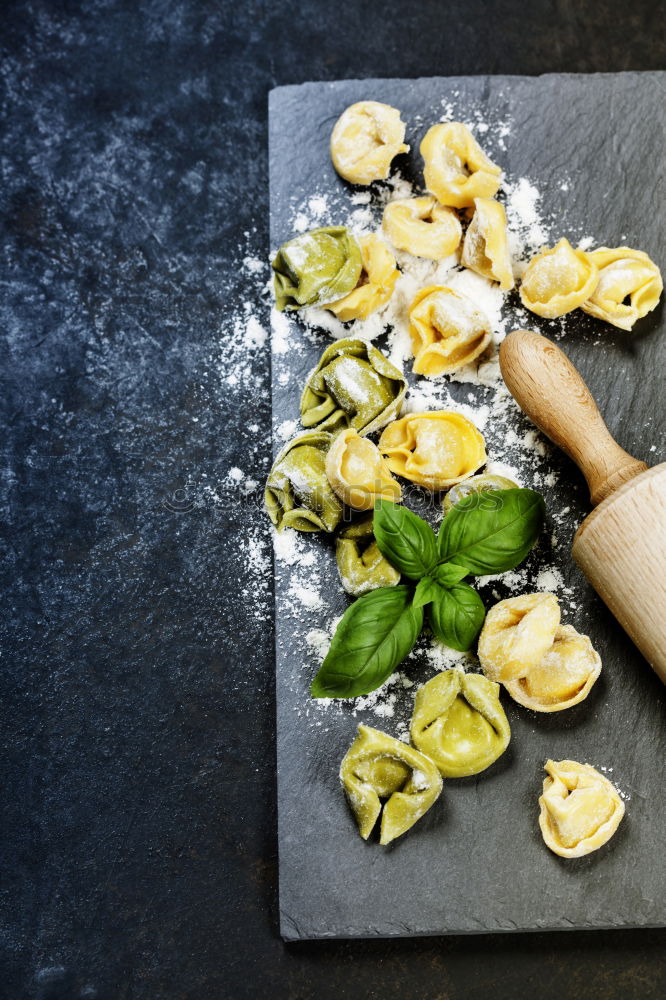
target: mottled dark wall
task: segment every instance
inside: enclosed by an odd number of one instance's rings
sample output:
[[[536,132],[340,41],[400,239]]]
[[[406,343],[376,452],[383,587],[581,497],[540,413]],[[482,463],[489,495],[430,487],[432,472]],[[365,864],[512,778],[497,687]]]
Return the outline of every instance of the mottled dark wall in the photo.
[[[256,349],[239,385],[228,382],[229,364],[236,358],[231,321],[243,299],[260,297],[263,276],[251,278],[239,264],[247,253],[262,257],[267,250],[266,93],[275,84],[344,77],[666,68],[666,45],[659,7],[648,0],[632,3],[524,2],[275,4],[149,0],[5,3],[2,8],[1,134],[3,499],[10,527],[4,536],[1,693],[1,997],[11,1000],[155,1000],[241,998],[261,993],[280,998],[394,997],[463,1000],[488,994],[512,999],[526,987],[544,997],[660,998],[666,986],[663,932],[283,946],[276,935],[273,664],[269,580],[246,582],[246,552],[233,543],[239,537],[266,546],[253,497],[223,487],[230,467],[254,468],[260,480],[269,458],[268,351]]]

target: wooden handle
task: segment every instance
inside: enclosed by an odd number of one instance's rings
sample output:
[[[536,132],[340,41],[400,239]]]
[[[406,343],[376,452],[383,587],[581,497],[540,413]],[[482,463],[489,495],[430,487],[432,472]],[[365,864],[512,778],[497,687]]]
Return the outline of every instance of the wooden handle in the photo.
[[[499,347],[500,367],[505,383],[521,408],[540,430],[565,452],[578,465],[586,479],[594,507],[627,481],[647,470],[647,466],[624,451],[611,436],[588,388],[579,373],[562,351],[548,339],[532,331],[516,330],[508,335]]]

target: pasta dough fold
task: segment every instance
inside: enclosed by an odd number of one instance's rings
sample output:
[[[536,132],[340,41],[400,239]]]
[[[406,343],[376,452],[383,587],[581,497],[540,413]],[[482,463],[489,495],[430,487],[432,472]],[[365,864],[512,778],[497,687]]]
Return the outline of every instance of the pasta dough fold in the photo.
[[[506,681],[505,688],[512,698],[520,704],[539,712],[553,712],[565,710],[584,700],[599,676],[602,664],[600,656],[594,649],[589,637],[580,634],[571,625],[560,625],[556,631],[552,645],[537,664],[531,667],[525,676]]]
[[[375,101],[362,101],[349,106],[338,119],[333,129],[330,142],[330,152],[333,164],[338,174],[351,183],[361,185],[368,185],[374,181],[387,178],[392,160],[396,155],[409,151],[409,146],[404,143],[406,124],[401,120],[399,111],[391,106]]]
[[[361,250],[356,240],[344,225],[319,228],[299,235],[283,244],[272,261],[273,277],[276,306],[279,311],[295,310],[307,305],[325,305],[346,295],[357,285],[361,272]]]
[[[383,229],[387,237],[396,248],[406,251],[415,256],[435,260],[446,258],[456,250],[462,237],[462,228],[459,220],[454,211],[439,204],[434,197],[421,197],[395,200],[386,205],[383,215]]]
[[[364,320],[390,299],[400,273],[394,257],[381,239],[374,234],[360,238],[359,242],[362,258],[362,269],[357,286],[343,298],[329,304],[327,308],[343,322],[347,322],[358,319]]]
[[[385,426],[399,411],[406,389],[406,380],[400,371],[378,350],[362,340],[349,338],[337,341],[325,349],[317,366],[308,379],[301,398],[301,419],[304,426],[332,431],[349,426],[363,435],[368,435]]]
[[[525,675],[533,668],[538,666],[546,653],[551,649],[560,620],[560,608],[556,597],[551,593],[533,593],[501,601],[488,611],[478,642],[478,655],[483,672],[489,679],[503,683]]]
[[[613,836],[624,814],[625,808],[619,794],[610,781],[590,765],[568,760],[558,761],[548,760],[545,765],[547,775],[543,784],[543,793],[539,800],[540,808],[539,822],[545,844],[556,854],[565,858],[577,858],[597,850]]]
[[[333,440],[326,457],[326,471],[329,481],[337,495],[350,507],[361,511],[374,510],[375,500],[384,499],[399,502],[401,498],[401,487],[391,474],[376,445],[367,438],[361,436],[351,427],[339,432]]]
[[[381,553],[374,538],[373,529],[373,517],[371,515],[350,525],[339,532],[336,542],[336,560],[341,583],[346,592],[357,597],[374,589],[398,585],[400,578],[400,574]]]
[[[499,188],[501,177],[501,168],[492,162],[483,151],[468,128],[463,123],[448,123],[431,126],[420,145],[420,152],[425,162],[424,175],[426,186],[442,205],[461,208],[473,205],[476,197],[492,198]]]
[[[334,531],[342,517],[343,505],[331,487],[325,471],[326,453],[333,437],[327,432],[301,433],[284,447],[275,460],[267,480],[264,497],[266,510],[273,524],[280,530],[285,527],[308,532],[322,530],[329,532]]]
[[[625,247],[611,248],[602,247],[586,254],[598,268],[598,281],[590,297],[582,303],[581,307],[586,313],[629,332],[636,322],[657,306],[663,289],[663,280],[659,269],[646,253]]]
[[[417,691],[410,732],[413,744],[435,763],[443,777],[456,778],[469,776],[485,770],[505,751],[510,739],[510,726],[499,699],[499,685],[478,674],[466,674],[453,668],[435,676]]]
[[[491,198],[476,198],[474,215],[465,235],[461,260],[462,264],[490,280],[498,282],[502,291],[507,291],[515,287],[508,241],[506,215],[504,206]]]
[[[437,376],[450,373],[471,362],[487,348],[491,340],[490,322],[482,311],[468,297],[445,286],[426,286],[417,293],[409,310],[410,334],[415,360],[412,368],[415,373],[430,376]]]
[[[386,845],[409,830],[435,802],[442,790],[442,777],[433,762],[414,748],[379,731],[361,724],[356,737],[341,764],[340,777],[347,799],[356,819],[361,837],[367,840],[381,812],[380,844]]]
[[[525,270],[520,288],[520,296],[525,307],[536,314],[546,318],[555,318],[563,315],[582,305],[592,294],[598,281],[598,268],[590,255],[581,250],[575,250],[564,237],[552,248],[547,248],[532,259]]]
[[[392,423],[383,431],[379,443],[379,450],[385,456],[387,465],[390,471],[434,491],[443,490],[469,477],[486,462],[485,442],[483,436],[469,420],[457,412],[449,411],[434,411],[421,413],[412,413]]]

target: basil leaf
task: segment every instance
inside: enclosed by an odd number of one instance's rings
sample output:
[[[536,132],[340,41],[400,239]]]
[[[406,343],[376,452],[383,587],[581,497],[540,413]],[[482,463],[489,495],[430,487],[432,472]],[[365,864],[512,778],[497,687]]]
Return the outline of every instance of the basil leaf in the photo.
[[[429,608],[429,622],[434,635],[448,646],[459,651],[465,651],[471,648],[481,629],[485,616],[485,608],[478,593],[466,583],[459,583],[448,589],[439,588],[439,593]]]
[[[442,562],[454,562],[467,567],[471,574],[480,575],[501,573],[513,569],[525,558],[535,543],[543,525],[545,514],[543,496],[529,489],[517,488],[507,490],[470,493],[455,505],[443,521],[438,538],[439,557]]]
[[[433,578],[426,576],[421,579],[417,585],[414,595],[413,602],[414,607],[419,608],[424,606],[434,600],[437,594],[439,587]]]
[[[311,696],[318,698],[350,698],[369,693],[379,687],[386,680],[414,646],[423,625],[423,610],[413,606],[411,588],[405,585],[393,587],[379,588],[359,598],[348,608],[340,622],[323,663],[311,686]]]
[[[450,562],[441,564],[432,571],[432,576],[440,586],[447,588],[461,581],[470,572],[467,567]]]
[[[437,542],[432,528],[418,516],[403,506],[386,500],[381,500],[376,503],[373,521],[373,530],[378,547],[387,560],[400,572],[411,579],[419,579],[428,573],[437,561]]]

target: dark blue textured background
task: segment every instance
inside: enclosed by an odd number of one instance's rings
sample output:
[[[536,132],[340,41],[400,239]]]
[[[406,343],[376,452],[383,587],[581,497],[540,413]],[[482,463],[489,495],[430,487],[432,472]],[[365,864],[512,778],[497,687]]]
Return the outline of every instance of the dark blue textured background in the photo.
[[[258,586],[254,608],[239,600],[245,557],[233,544],[237,523],[247,532],[257,522],[252,497],[212,503],[209,492],[233,465],[263,475],[269,458],[268,353],[255,351],[253,387],[225,383],[217,359],[228,333],[224,319],[261,288],[239,265],[246,253],[262,257],[267,251],[266,94],[274,84],[348,77],[666,68],[665,34],[658,6],[647,0],[631,3],[533,2],[305,3],[296,6],[183,0],[3,3],[1,132],[3,501],[9,516],[3,554],[0,901],[2,908],[0,996],[9,1000],[163,1000],[274,997],[512,998],[526,988],[542,997],[657,998],[666,990],[663,932],[322,944],[284,947],[276,935],[273,658],[270,623],[257,626],[257,604],[270,607],[270,585]]]

